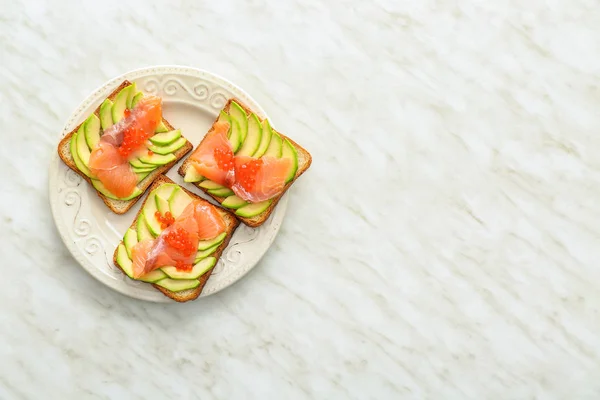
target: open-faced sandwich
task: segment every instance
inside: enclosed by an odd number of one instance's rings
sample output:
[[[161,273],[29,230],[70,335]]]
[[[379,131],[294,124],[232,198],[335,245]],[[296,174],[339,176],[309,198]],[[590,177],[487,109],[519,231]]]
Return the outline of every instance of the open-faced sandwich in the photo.
[[[93,186],[104,203],[115,213],[122,214],[129,210],[156,178],[169,169],[194,147],[162,116],[162,100],[154,96],[147,96],[137,90],[135,83],[124,81],[99,107],[78,126],[61,140],[58,147],[58,154],[65,164],[80,175]]]
[[[223,251],[227,246],[239,222],[232,214],[211,204],[207,201],[179,186],[165,176],[159,176],[150,187],[149,194],[137,215],[114,254],[114,262],[129,278],[151,283],[165,295],[178,302],[182,302],[197,299],[211,274]]]
[[[311,163],[311,155],[294,141],[273,129],[268,120],[259,117],[241,102],[235,99],[230,99],[225,106],[202,141],[190,156],[184,162],[178,171],[185,181],[192,183],[216,200],[222,207],[234,210],[236,217],[249,226],[258,227],[266,221],[282,196],[301,174],[307,170]]]

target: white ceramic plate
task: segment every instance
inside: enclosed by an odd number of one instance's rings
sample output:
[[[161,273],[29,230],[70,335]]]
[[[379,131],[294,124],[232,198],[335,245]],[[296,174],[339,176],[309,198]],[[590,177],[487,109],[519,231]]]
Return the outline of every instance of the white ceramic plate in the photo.
[[[135,298],[156,302],[171,302],[151,285],[127,278],[113,263],[113,252],[138,211],[143,198],[125,214],[117,215],[111,212],[100,199],[93,188],[77,174],[64,165],[56,153],[51,163],[49,173],[49,195],[54,219],[63,241],[74,257],[89,273],[101,282],[119,292]],[[163,97],[164,116],[174,126],[181,129],[184,135],[195,147],[208,130],[229,97],[237,97],[262,117],[268,117],[263,109],[243,90],[217,75],[193,68],[174,66],[157,66],[129,72],[111,80],[88,96],[70,117],[63,130],[61,137],[72,130],[80,123],[125,79],[137,82],[137,87],[145,93]],[[281,225],[287,205],[287,195],[284,195],[268,221],[259,228],[254,229],[241,224],[224,252],[200,296],[206,296],[217,292],[232,284],[253,268],[272,243]],[[166,174],[177,183],[206,198],[197,188],[184,182],[177,172],[181,161]]]

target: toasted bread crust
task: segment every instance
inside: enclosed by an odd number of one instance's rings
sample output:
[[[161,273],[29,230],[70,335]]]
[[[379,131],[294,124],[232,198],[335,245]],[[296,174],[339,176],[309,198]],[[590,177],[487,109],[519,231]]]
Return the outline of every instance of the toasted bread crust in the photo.
[[[124,214],[142,197],[144,192],[152,183],[159,176],[166,172],[190,151],[193,149],[193,145],[186,139],[186,144],[173,154],[177,157],[174,161],[156,169],[137,185],[143,191],[140,195],[128,201],[116,200],[108,198],[94,188],[98,196],[100,197],[110,210],[117,214]],[[58,153],[60,158],[67,166],[78,174],[92,186],[92,180],[79,170],[75,164],[72,157],[69,144],[72,137],[79,129],[83,123],[83,121],[71,131],[65,135],[58,145]],[[120,91],[125,87],[132,83],[126,80],[118,86],[107,98],[113,100]],[[162,121],[170,131],[175,129],[164,117]],[[99,105],[93,113],[99,117],[100,106]]]
[[[269,217],[281,198],[291,186],[310,166],[312,162],[312,157],[309,152],[294,141],[273,128],[283,139],[287,139],[295,148],[300,158],[305,161],[301,164],[299,163],[294,179],[285,185],[281,194],[274,198],[272,202],[264,212],[252,218],[247,218],[234,214],[234,216],[248,226],[253,227],[257,227],[263,224]],[[222,109],[228,111],[232,101],[238,103],[244,110],[248,114],[252,113],[252,110],[237,98],[230,98]],[[192,184],[201,190],[220,204],[225,200],[225,197],[220,197],[210,194],[207,189],[200,187],[198,182]],[[179,175],[184,177],[189,165],[189,156],[182,164],[178,170]],[[207,134],[214,130],[214,125],[218,119],[218,115],[207,133]],[[205,140],[206,134],[199,145]],[[264,119],[259,117],[261,123]]]
[[[239,226],[239,222],[231,212],[217,208],[217,209],[224,219],[227,226],[227,235],[224,241],[211,256],[217,258],[217,263],[199,279],[200,285],[196,288],[179,292],[173,292],[154,284],[153,286],[166,296],[178,302],[184,302],[196,299],[201,293],[205,285],[217,264],[222,253],[228,245],[235,230]],[[166,176],[162,175],[157,177],[149,188],[148,193],[150,193],[159,186],[166,183],[170,183],[174,184],[174,182]],[[148,198],[147,196],[132,222],[129,228],[135,229],[137,220],[138,220]],[[180,186],[184,191],[194,199],[211,204],[192,192]],[[117,262],[117,258],[118,246],[124,243],[123,239],[115,249],[113,256],[113,262],[118,268],[122,270],[120,266]]]

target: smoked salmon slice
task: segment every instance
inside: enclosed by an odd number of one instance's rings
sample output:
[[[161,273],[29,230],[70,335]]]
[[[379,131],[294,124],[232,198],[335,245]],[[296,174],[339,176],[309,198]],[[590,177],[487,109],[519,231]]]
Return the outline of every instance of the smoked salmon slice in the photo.
[[[174,266],[178,268],[186,268],[191,267],[196,255],[199,241],[213,238],[225,231],[226,226],[222,217],[214,207],[198,200],[191,202],[171,225],[162,231],[156,239],[150,239],[139,242],[132,249],[133,268],[133,278],[138,278],[158,268],[166,266]]]
[[[235,182],[231,188],[237,196],[247,201],[255,203],[270,199],[281,193],[285,185],[286,179],[292,167],[292,160],[285,158],[277,158],[269,156],[264,156],[259,159],[247,156],[235,156]]]
[[[208,133],[206,137],[190,157],[190,161],[199,174],[212,181],[224,186],[231,186],[234,181],[234,154],[230,143],[227,137],[227,133],[230,126],[228,122],[219,121],[214,124],[214,129]]]
[[[103,133],[98,144],[91,152],[89,166],[91,173],[102,182],[107,189],[116,196],[123,198],[132,194],[136,187],[137,177],[128,161],[140,150],[145,148],[145,143],[148,138],[153,135],[156,128],[162,117],[162,107],[160,98],[153,96],[146,96],[141,99],[133,110],[126,110],[125,117]]]

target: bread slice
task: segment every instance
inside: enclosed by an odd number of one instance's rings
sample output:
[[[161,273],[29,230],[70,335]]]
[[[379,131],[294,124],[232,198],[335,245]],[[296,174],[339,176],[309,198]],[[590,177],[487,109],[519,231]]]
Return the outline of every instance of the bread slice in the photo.
[[[98,195],[109,208],[112,211],[117,214],[124,214],[143,196],[143,192],[149,187],[156,178],[166,172],[194,147],[187,139],[186,144],[174,153],[176,158],[173,162],[157,168],[140,182],[136,185],[143,191],[139,196],[127,201],[111,199],[96,190]],[[58,153],[63,162],[70,168],[77,173],[91,185],[91,179],[79,170],[75,164],[70,149],[70,142],[71,138],[78,130],[83,122],[63,137],[58,146]],[[131,84],[131,82],[125,80],[107,97],[114,101],[115,97],[122,89]],[[164,117],[162,121],[169,130],[175,129]],[[99,117],[99,113],[100,105],[93,113]]]
[[[291,181],[284,186],[282,193],[275,197],[269,207],[262,213],[250,218],[234,215],[241,221],[248,226],[253,227],[257,227],[263,224],[270,216],[280,199],[294,182],[308,169],[312,162],[312,158],[309,152],[288,137],[284,135],[272,128],[276,132],[284,139],[287,139],[295,148],[298,158],[298,168],[294,177]],[[247,114],[253,113],[251,109],[238,99],[230,98],[222,109],[228,113],[231,102],[234,101],[242,107]],[[184,178],[188,168],[193,168],[188,157],[179,168],[178,173]],[[199,183],[192,183],[197,187],[220,204],[225,200],[225,197],[219,197],[211,194],[205,189],[199,186]],[[214,124],[218,121],[218,115],[213,124],[207,133],[207,135],[214,130]],[[200,144],[205,140],[205,136]],[[259,118],[261,122],[264,120]]]
[[[177,292],[173,292],[154,284],[152,285],[166,296],[178,302],[184,302],[196,299],[200,295],[214,268],[213,267],[199,278],[200,285],[193,289]],[[217,210],[223,218],[225,222],[227,235],[222,243],[211,256],[215,257],[218,261],[223,251],[227,247],[232,236],[239,223],[233,214],[229,212],[216,207]],[[166,183],[175,183],[163,174],[155,179],[148,191],[150,193],[159,186]],[[129,228],[135,229],[137,221],[148,198],[147,196]],[[210,204],[210,203],[193,193],[182,187],[183,190],[194,199],[199,200],[205,203]],[[117,262],[117,257],[118,245],[113,256],[113,263],[121,269],[120,265]],[[123,244],[122,240],[119,244]]]

